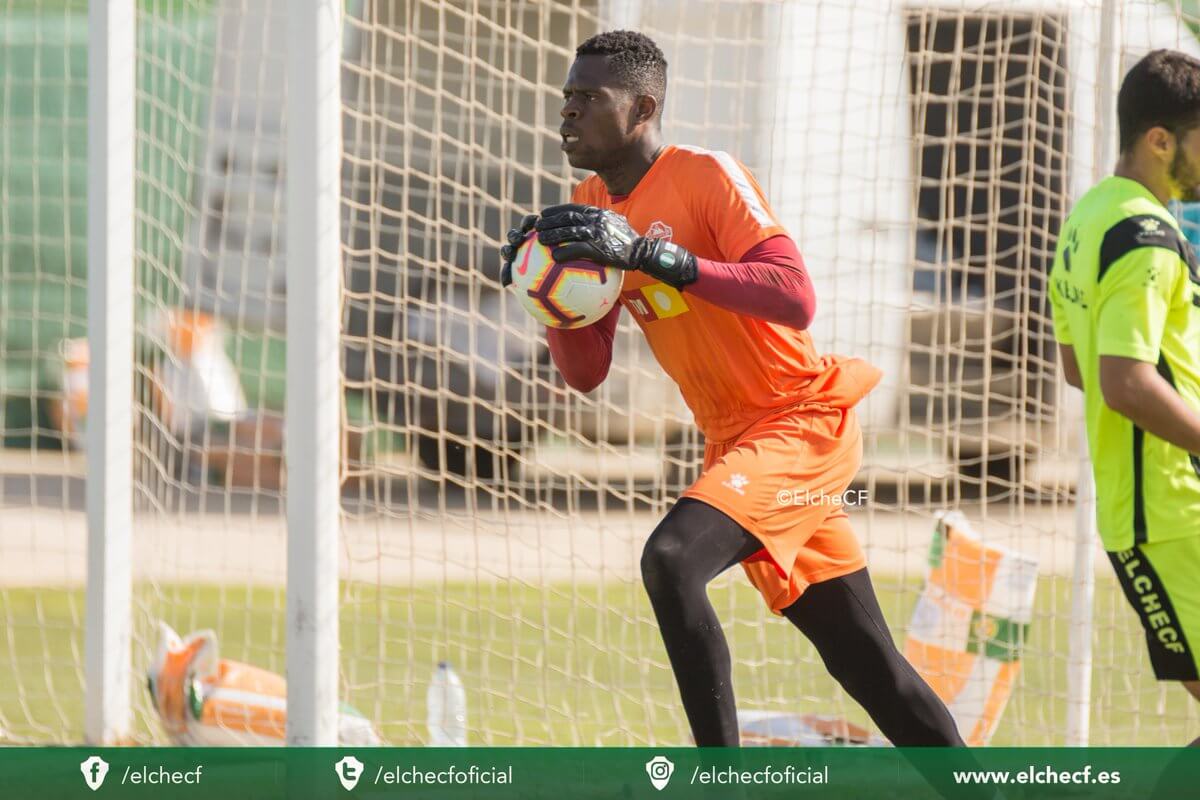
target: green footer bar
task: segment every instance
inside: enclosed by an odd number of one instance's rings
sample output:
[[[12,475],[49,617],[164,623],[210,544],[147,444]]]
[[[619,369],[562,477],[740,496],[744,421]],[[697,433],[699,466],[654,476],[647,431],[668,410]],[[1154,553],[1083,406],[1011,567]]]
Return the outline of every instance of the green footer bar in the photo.
[[[0,748],[0,797],[45,800],[57,798],[174,798],[198,800],[341,798],[521,798],[796,798],[950,798],[1179,798],[1200,796],[1200,752],[1187,749],[1019,749],[939,750],[855,748],[704,750],[677,748],[289,748],[285,749],[85,748]]]

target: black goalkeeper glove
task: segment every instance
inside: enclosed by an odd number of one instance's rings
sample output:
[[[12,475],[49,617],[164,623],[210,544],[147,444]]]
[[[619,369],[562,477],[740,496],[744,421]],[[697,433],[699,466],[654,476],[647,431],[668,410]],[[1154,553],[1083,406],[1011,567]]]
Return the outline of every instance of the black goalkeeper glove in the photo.
[[[696,257],[684,248],[665,239],[651,239],[637,235],[624,216],[612,211],[576,204],[566,204],[546,208],[535,222],[541,244],[554,247],[552,254],[556,262],[583,260],[625,270],[639,270],[678,289],[694,282],[698,277]]]
[[[512,282],[512,264],[518,250],[535,226],[538,219],[537,215],[530,214],[525,216],[518,227],[510,229],[506,235],[507,244],[501,247],[500,251],[502,262],[499,278],[502,287],[508,287]]]

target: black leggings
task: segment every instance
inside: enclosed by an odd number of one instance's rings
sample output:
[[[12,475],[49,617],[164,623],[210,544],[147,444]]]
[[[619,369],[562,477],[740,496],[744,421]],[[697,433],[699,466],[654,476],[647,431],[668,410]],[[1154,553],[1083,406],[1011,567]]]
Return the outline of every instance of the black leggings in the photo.
[[[739,738],[728,645],[706,591],[707,584],[718,575],[761,549],[759,541],[726,515],[701,501],[681,498],[647,540],[641,562],[642,577],[650,598],[697,746],[738,746]],[[783,613],[815,646],[829,672],[867,712],[885,736],[896,746],[963,745],[954,722],[944,704],[895,648],[865,568],[851,574],[812,585]]]

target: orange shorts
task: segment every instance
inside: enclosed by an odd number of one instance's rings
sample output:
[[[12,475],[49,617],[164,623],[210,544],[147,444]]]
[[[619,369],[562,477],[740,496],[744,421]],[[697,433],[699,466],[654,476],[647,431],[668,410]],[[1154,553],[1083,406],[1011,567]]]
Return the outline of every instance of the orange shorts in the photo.
[[[746,573],[773,612],[779,613],[793,603],[809,585],[845,575],[867,566],[865,558],[845,511],[859,499],[848,488],[862,460],[862,435],[853,410],[813,406],[788,410],[759,420],[732,442],[707,443],[701,477],[682,494],[709,504],[739,523],[763,544],[763,550],[741,563]]]

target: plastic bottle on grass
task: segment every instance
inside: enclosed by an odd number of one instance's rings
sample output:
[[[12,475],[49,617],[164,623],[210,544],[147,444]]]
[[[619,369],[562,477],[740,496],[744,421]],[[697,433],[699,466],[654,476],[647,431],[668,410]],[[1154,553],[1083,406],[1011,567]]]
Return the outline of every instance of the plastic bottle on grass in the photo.
[[[429,745],[435,747],[463,747],[467,746],[466,733],[466,697],[462,681],[448,663],[443,661],[438,663],[427,692],[427,725],[429,736]]]

